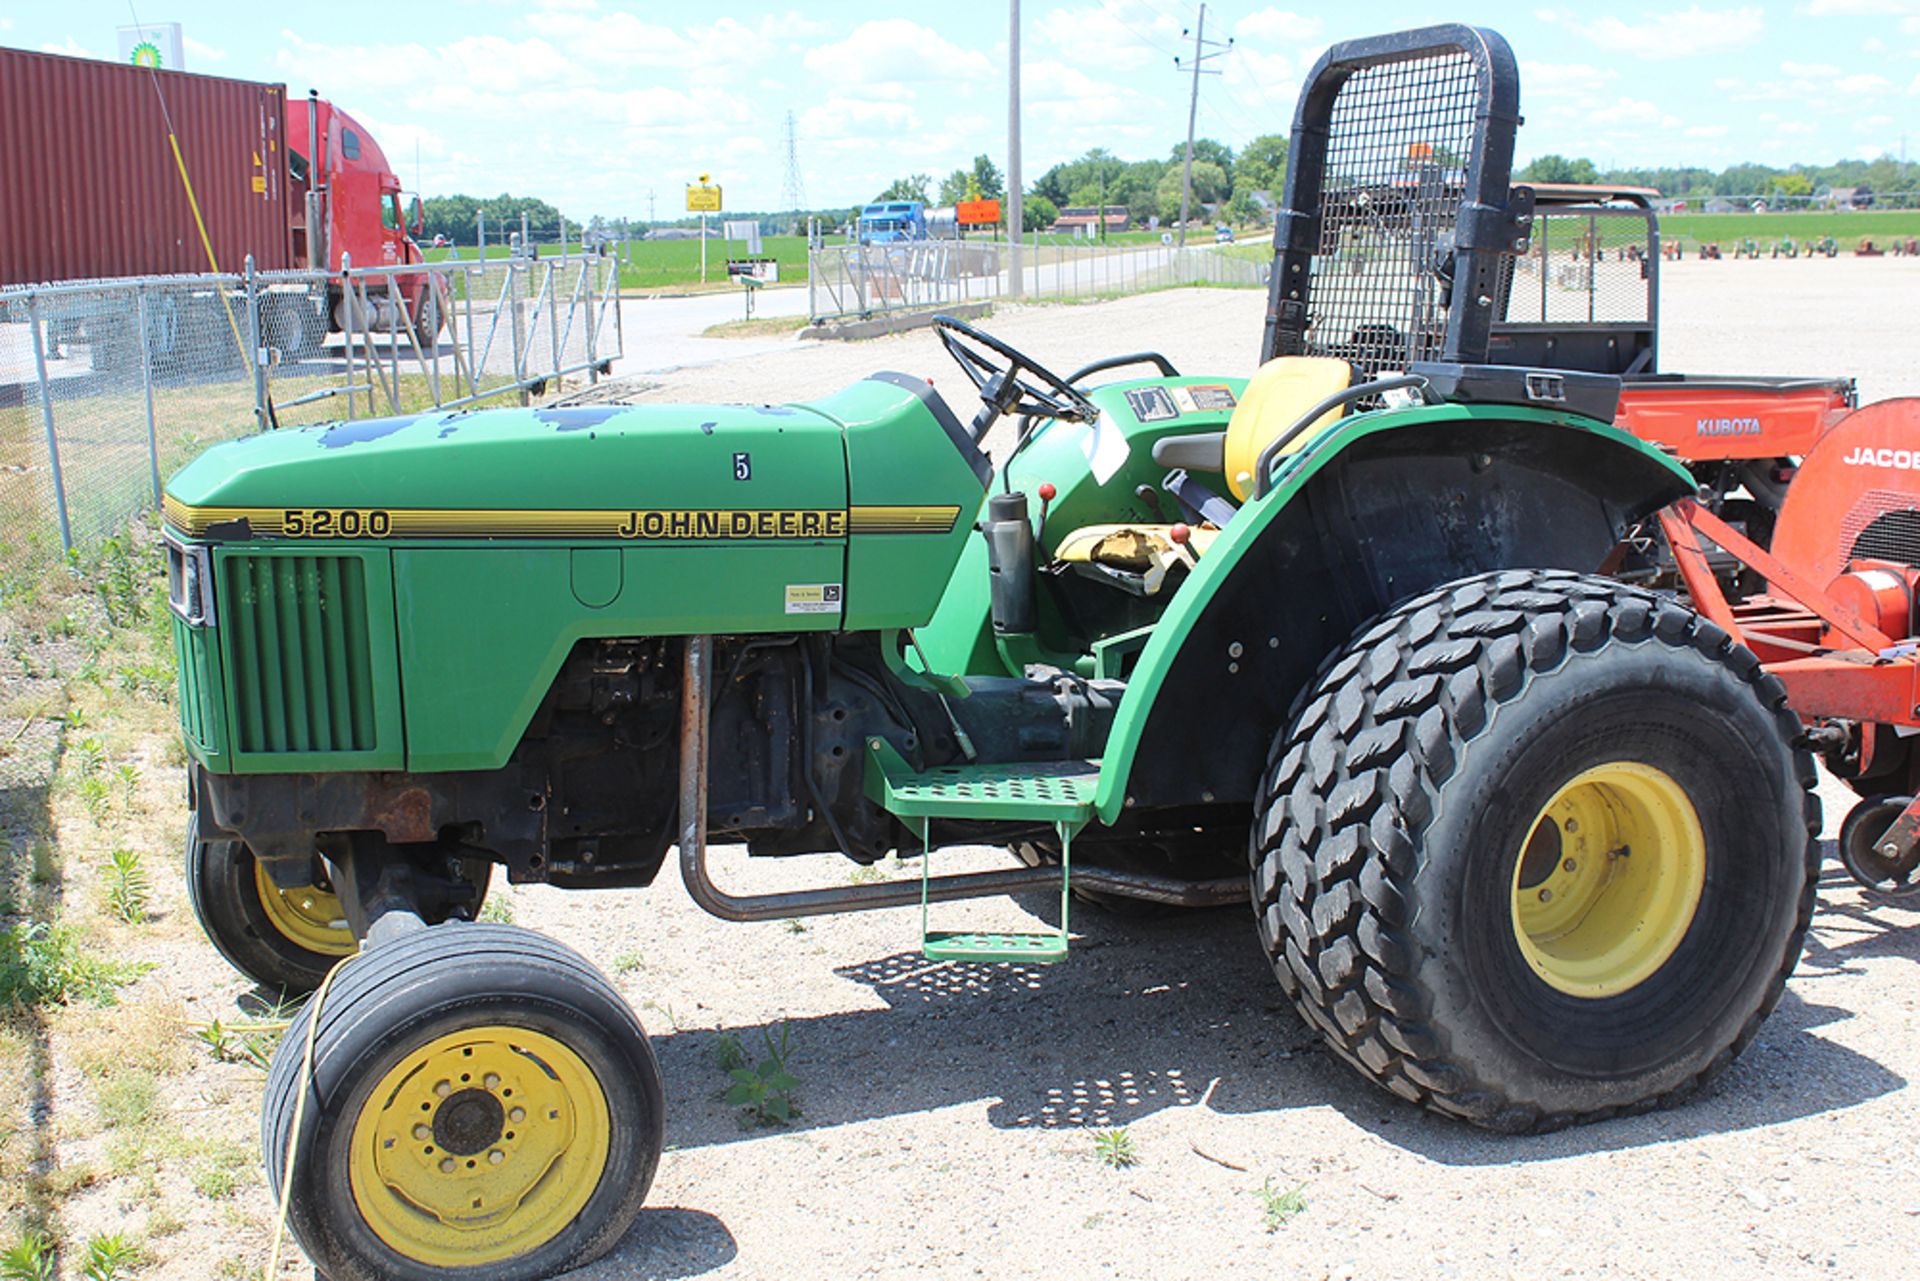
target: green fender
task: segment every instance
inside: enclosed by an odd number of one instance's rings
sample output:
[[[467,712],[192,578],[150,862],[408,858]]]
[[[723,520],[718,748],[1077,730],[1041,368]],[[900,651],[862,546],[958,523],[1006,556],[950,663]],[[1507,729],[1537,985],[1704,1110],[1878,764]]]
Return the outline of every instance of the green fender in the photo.
[[[1303,657],[1308,671],[1371,613],[1443,580],[1491,568],[1546,567],[1590,556],[1585,563],[1560,566],[1593,570],[1621,530],[1596,546],[1600,514],[1612,528],[1693,491],[1694,482],[1684,467],[1617,427],[1569,414],[1517,407],[1450,404],[1377,411],[1344,418],[1283,462],[1272,491],[1241,509],[1169,604],[1133,671],[1105,751],[1095,803],[1101,821],[1112,824],[1127,806],[1245,801],[1258,769],[1239,779],[1231,738],[1259,734],[1258,755],[1278,725],[1248,725],[1258,700],[1234,682],[1255,680],[1267,646],[1283,643],[1261,622],[1237,630],[1220,625],[1221,616],[1283,617],[1303,636],[1318,622],[1322,634]],[[1311,531],[1352,513],[1340,485],[1366,473],[1334,470],[1371,459],[1376,472],[1395,465],[1413,498],[1400,508],[1431,507],[1420,516],[1450,535],[1421,548],[1456,571],[1392,577],[1362,592],[1368,556],[1404,554],[1387,531],[1359,530],[1347,547],[1311,549],[1322,561],[1317,576],[1277,574],[1274,566],[1318,535]],[[1158,733],[1165,773],[1188,781],[1188,787],[1135,785],[1143,750]],[[1589,495],[1593,507],[1538,520],[1548,486],[1535,478],[1550,478],[1555,502]],[[1449,477],[1486,474],[1487,495]],[[1171,700],[1160,731],[1149,728],[1164,696]],[[1534,518],[1531,527],[1513,527],[1518,512]],[[1215,782],[1206,782],[1209,757],[1216,762]],[[1501,494],[1521,500],[1497,511]],[[1576,525],[1587,537],[1568,544]],[[1213,715],[1215,724],[1189,724]]]

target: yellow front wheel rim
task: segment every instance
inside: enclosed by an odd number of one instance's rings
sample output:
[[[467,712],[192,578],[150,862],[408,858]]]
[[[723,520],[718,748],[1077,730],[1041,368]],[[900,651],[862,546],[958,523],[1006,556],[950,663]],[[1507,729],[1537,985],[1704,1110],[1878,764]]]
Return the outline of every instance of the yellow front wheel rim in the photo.
[[[254,861],[256,893],[270,924],[287,940],[309,951],[326,956],[346,956],[358,950],[356,940],[344,921],[344,913],[337,896],[330,891],[313,885],[283,889],[273,882],[260,862]]]
[[[610,1114],[604,1091],[592,1071],[573,1050],[550,1036],[511,1026],[483,1026],[444,1035],[409,1053],[379,1080],[355,1122],[348,1162],[349,1187],[360,1214],[379,1239],[404,1257],[438,1267],[472,1266],[517,1257],[545,1244],[578,1217],[600,1182],[611,1147]]]
[[[1671,776],[1653,766],[1623,761],[1589,768],[1562,786],[1536,816],[1513,868],[1510,913],[1519,950],[1537,976],[1556,990],[1578,997],[1600,999],[1627,992],[1656,972],[1675,952],[1692,922],[1705,884],[1705,842],[1699,817],[1687,794]]]

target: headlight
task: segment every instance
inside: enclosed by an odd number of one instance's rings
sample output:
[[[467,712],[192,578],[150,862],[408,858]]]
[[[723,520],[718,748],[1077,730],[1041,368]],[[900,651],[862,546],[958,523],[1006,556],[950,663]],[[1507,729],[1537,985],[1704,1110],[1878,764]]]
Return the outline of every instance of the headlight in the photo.
[[[182,544],[168,531],[163,531],[162,540],[166,555],[169,606],[188,626],[209,627],[214,623],[214,602],[211,566],[211,548],[204,546]]]

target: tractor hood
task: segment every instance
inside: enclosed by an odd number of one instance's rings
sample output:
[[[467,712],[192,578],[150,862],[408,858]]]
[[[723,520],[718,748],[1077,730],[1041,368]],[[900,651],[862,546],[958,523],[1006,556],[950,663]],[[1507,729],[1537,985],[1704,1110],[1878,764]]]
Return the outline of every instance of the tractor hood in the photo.
[[[222,540],[258,537],[406,537],[619,536],[622,523],[611,516],[649,510],[787,510],[845,507],[846,459],[842,421],[806,406],[664,405],[475,410],[356,420],[267,433],[214,446],[174,476],[166,491],[167,522],[191,536]],[[917,399],[896,388],[888,405],[869,405],[871,411],[900,414],[917,408]],[[604,530],[581,518],[600,512]]]

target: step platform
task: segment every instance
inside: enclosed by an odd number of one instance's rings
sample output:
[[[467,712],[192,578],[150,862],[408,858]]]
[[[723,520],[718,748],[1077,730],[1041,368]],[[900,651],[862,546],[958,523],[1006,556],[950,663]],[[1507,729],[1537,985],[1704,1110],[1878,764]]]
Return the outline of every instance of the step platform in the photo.
[[[934,961],[1045,964],[1064,960],[1069,950],[1069,887],[1072,835],[1092,819],[1100,762],[1078,759],[1043,762],[948,765],[917,772],[882,739],[869,741],[868,795],[889,812],[906,819],[918,819],[923,841],[922,874],[922,955]],[[1046,932],[933,931],[929,928],[926,886],[931,873],[930,825],[933,818],[1044,821],[1054,826],[1061,839],[1061,904],[1058,930]]]

